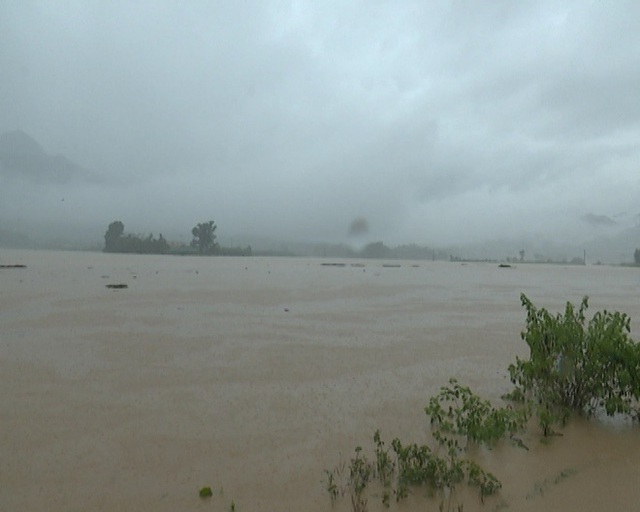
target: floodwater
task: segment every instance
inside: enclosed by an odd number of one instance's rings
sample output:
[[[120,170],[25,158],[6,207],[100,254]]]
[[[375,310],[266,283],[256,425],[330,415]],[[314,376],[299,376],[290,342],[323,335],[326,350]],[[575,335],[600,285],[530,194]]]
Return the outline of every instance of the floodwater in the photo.
[[[0,511],[172,511],[229,510],[232,502],[238,511],[328,511],[333,508],[323,484],[324,472],[350,457],[356,444],[373,453],[372,435],[378,428],[388,442],[395,437],[420,443],[431,441],[424,409],[429,397],[453,377],[495,402],[510,389],[506,366],[527,351],[519,336],[526,319],[518,297],[523,291],[536,305],[558,311],[568,299],[577,304],[585,294],[590,296],[590,313],[603,309],[624,311],[632,317],[632,336],[640,332],[640,271],[632,268],[523,265],[499,269],[497,265],[435,262],[401,262],[399,267],[384,266],[385,261],[344,261],[345,266],[323,265],[337,261],[309,259],[165,257],[92,253],[0,250],[0,265],[23,264],[27,268],[0,268]],[[640,500],[640,426],[576,420],[546,445],[535,430],[526,436],[529,452],[506,444],[477,455],[503,482],[502,492],[482,505],[474,494],[456,496],[465,510],[564,511],[634,510]],[[418,491],[407,501],[390,510],[437,510],[437,503]],[[369,510],[384,510],[377,496],[369,496]],[[201,500],[198,490],[211,485],[214,497]],[[350,510],[348,496],[332,509]],[[127,289],[109,289],[108,285],[127,284]]]

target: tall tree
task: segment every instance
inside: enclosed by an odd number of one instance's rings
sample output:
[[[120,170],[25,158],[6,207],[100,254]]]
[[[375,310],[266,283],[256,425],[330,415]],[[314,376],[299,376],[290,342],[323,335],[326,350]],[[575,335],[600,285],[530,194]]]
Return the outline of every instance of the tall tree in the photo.
[[[197,224],[192,230],[193,239],[191,243],[192,247],[197,247],[201,254],[210,254],[216,251],[217,247],[215,231],[217,227],[213,220],[206,222]]]
[[[120,240],[123,234],[124,230],[124,224],[120,221],[115,221],[108,225],[108,229],[105,235],[105,245],[104,252],[118,252],[120,249]]]

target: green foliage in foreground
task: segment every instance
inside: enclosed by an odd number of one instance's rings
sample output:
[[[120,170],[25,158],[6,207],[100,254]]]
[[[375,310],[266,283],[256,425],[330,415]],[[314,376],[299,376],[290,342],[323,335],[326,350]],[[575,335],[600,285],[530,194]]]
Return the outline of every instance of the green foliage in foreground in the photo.
[[[376,462],[371,461],[363,454],[360,446],[356,447],[354,456],[349,460],[349,464],[340,464],[330,471],[326,471],[326,487],[333,501],[348,493],[354,512],[365,512],[368,508],[368,500],[365,492],[370,484],[376,484],[381,490],[381,499],[383,504],[389,508],[392,495],[397,502],[407,499],[411,488],[423,487],[440,498],[440,510],[451,510],[456,488],[459,484],[464,483],[477,488],[482,503],[486,497],[496,493],[501,487],[500,481],[491,473],[484,470],[480,465],[462,456],[464,452],[457,440],[440,433],[438,444],[433,448],[426,444],[419,445],[415,443],[405,444],[396,437],[391,443],[391,448],[386,448],[378,430],[374,435]]]
[[[440,393],[431,399],[424,412],[431,418],[432,433],[435,441],[432,445],[411,443],[406,444],[396,437],[391,443],[391,448],[386,447],[379,431],[374,433],[375,453],[375,462],[370,461],[362,452],[362,448],[358,446],[348,465],[341,464],[331,471],[326,471],[327,490],[334,500],[346,494],[350,495],[353,512],[367,511],[367,499],[365,493],[368,485],[377,480],[382,489],[382,503],[389,507],[392,495],[397,502],[407,498],[411,488],[424,487],[440,498],[441,509],[451,510],[456,487],[463,483],[477,488],[482,503],[486,497],[496,493],[501,487],[500,481],[492,474],[473,461],[464,457],[468,443],[490,445],[525,429],[527,415],[523,410],[508,408],[496,408],[473,393],[469,388],[461,386],[452,378],[450,386],[441,388]]]
[[[620,413],[638,416],[637,404],[640,393],[640,346],[630,338],[630,319],[626,314],[606,311],[597,312],[589,322],[584,315],[588,307],[588,297],[584,298],[578,310],[568,301],[564,314],[553,315],[543,308],[537,309],[523,293],[520,299],[527,313],[526,330],[520,335],[530,348],[529,360],[516,359],[516,363],[509,366],[511,381],[517,386],[511,397],[530,401],[533,405],[541,427],[545,435],[553,432],[553,425],[564,424],[572,413],[592,415],[602,410],[611,416]]]
[[[515,435],[526,430],[531,416],[535,415],[545,437],[553,432],[553,426],[564,424],[573,413],[592,415],[602,411],[608,415],[627,414],[638,419],[640,390],[640,346],[630,338],[630,318],[623,313],[598,312],[587,322],[588,297],[584,298],[578,310],[568,302],[564,314],[553,315],[543,308],[538,310],[523,293],[520,300],[527,313],[526,330],[520,335],[530,348],[530,359],[517,359],[508,368],[515,389],[505,397],[514,402],[514,406],[496,407],[453,379],[434,396],[430,398],[425,411],[430,420],[434,444],[404,443],[397,438],[387,448],[378,430],[374,435],[375,461],[370,461],[358,446],[348,464],[342,463],[326,473],[326,487],[333,501],[349,493],[353,512],[364,512],[368,509],[367,488],[372,484],[381,488],[382,503],[389,507],[392,495],[397,502],[405,499],[412,488],[425,487],[440,499],[440,510],[451,510],[456,487],[463,483],[478,488],[481,501],[500,490],[501,484],[497,478],[465,455],[470,444],[491,446],[503,439],[511,439],[519,447],[527,448]]]
[[[459,385],[455,379],[450,379],[450,386],[441,388],[440,393],[429,400],[429,404],[425,409],[426,414],[431,418],[432,432],[437,441],[446,440],[445,434],[452,434],[465,437],[468,441],[480,444],[490,445],[505,437],[525,430],[528,419],[528,412],[527,408],[515,409],[508,407],[496,408],[492,406],[490,402],[473,393],[470,388]]]

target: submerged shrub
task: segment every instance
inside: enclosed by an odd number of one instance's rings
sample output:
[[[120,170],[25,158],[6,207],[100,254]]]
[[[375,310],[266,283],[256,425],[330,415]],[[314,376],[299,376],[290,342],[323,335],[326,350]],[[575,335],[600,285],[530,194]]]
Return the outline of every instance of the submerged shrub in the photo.
[[[594,414],[601,410],[610,415],[621,413],[638,416],[640,395],[640,346],[630,338],[630,318],[624,313],[597,312],[588,322],[585,313],[588,307],[588,297],[584,298],[578,310],[568,301],[563,314],[553,315],[543,308],[537,309],[523,293],[520,299],[527,313],[526,328],[520,335],[530,348],[530,359],[518,359],[509,366],[510,378],[515,387],[505,398],[519,403],[513,407],[496,407],[453,379],[428,401],[425,411],[431,422],[431,432],[436,443],[426,444],[404,443],[396,437],[387,448],[378,430],[374,433],[375,462],[369,460],[358,446],[348,464],[342,462],[333,471],[326,471],[326,488],[333,501],[349,492],[353,512],[365,512],[368,508],[367,492],[370,484],[377,485],[385,507],[389,507],[392,494],[397,501],[407,498],[412,488],[426,487],[440,498],[440,510],[451,510],[456,486],[464,483],[478,489],[481,502],[501,489],[500,481],[476,462],[463,456],[469,443],[491,446],[503,438],[509,438],[522,448],[529,449],[514,434],[526,430],[531,414],[535,413],[545,436],[553,433],[553,426],[565,422],[572,413]]]
[[[465,437],[469,441],[479,444],[490,445],[507,436],[511,436],[517,432],[525,430],[528,417],[526,409],[514,409],[510,407],[496,408],[487,400],[483,399],[471,391],[469,387],[459,385],[457,380],[452,378],[449,382],[450,386],[442,387],[438,395],[431,397],[425,411],[430,418],[433,433],[438,441],[448,439],[444,434],[452,434]]]
[[[527,313],[526,330],[520,334],[531,350],[529,360],[518,359],[509,368],[511,380],[517,387],[514,394],[533,401],[539,421],[545,435],[552,432],[552,425],[565,422],[571,412],[584,413],[590,416],[601,409],[611,416],[617,413],[637,414],[635,407],[640,396],[640,346],[630,338],[630,319],[625,313],[602,311],[596,313],[588,322],[585,315],[588,305],[588,297],[584,297],[578,310],[568,301],[564,314],[553,315],[543,308],[539,309],[522,293],[521,302]]]
[[[207,486],[203,487],[199,490],[199,495],[201,498],[205,498],[212,497],[213,493],[211,487]]]

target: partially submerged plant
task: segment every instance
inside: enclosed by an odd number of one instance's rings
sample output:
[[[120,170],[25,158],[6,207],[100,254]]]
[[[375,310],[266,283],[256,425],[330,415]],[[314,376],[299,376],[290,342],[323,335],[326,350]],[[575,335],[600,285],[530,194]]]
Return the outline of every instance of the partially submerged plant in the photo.
[[[494,494],[501,489],[502,485],[500,481],[491,473],[486,471],[476,463],[472,461],[467,461],[467,467],[468,481],[469,485],[475,486],[479,487],[482,503],[484,503],[486,497]]]
[[[211,497],[214,495],[210,486],[204,486],[206,487],[202,487],[199,491],[199,496],[202,498],[206,498]]]
[[[326,489],[330,495],[333,502],[339,497],[341,497],[344,493],[344,488],[340,484],[339,480],[341,475],[344,468],[344,464],[340,464],[333,470],[325,470],[326,478]]]
[[[448,497],[448,510],[456,487],[464,479],[465,473],[464,459],[459,458],[459,448],[455,442],[450,443],[446,456],[442,457],[434,453],[429,446],[413,444],[403,445],[398,438],[393,440],[392,445],[398,460],[398,469],[396,495],[398,502],[408,496],[410,487],[426,485],[432,489],[439,492],[442,498]]]
[[[391,477],[392,477],[396,467],[395,463],[390,456],[389,449],[384,447],[385,445],[381,438],[380,431],[376,430],[374,437],[374,441],[376,445],[375,453],[376,455],[376,472],[378,478],[384,487],[389,487],[391,483]]]
[[[376,478],[382,486],[382,504],[389,507],[392,494],[398,502],[407,498],[412,488],[424,486],[440,497],[441,510],[452,510],[452,504],[457,486],[465,481],[469,485],[478,488],[482,502],[501,488],[499,480],[476,463],[463,457],[468,441],[490,445],[502,438],[524,429],[527,418],[526,412],[508,408],[496,408],[452,379],[449,387],[443,387],[438,395],[432,398],[425,410],[431,418],[433,436],[437,443],[434,449],[427,444],[405,443],[396,437],[391,443],[391,448],[387,448],[378,429],[373,436],[375,447],[375,463],[369,461],[359,445],[347,468],[342,463],[332,471],[326,471],[326,487],[333,501],[349,491],[353,512],[361,512],[367,510],[366,488]],[[467,439],[464,445],[459,444],[461,436]],[[348,477],[344,479],[348,469]]]
[[[366,456],[362,454],[362,448],[359,446],[355,448],[355,454],[350,460],[348,466],[343,462],[339,464],[332,470],[325,470],[326,480],[326,488],[333,502],[348,492],[350,496],[353,512],[366,512],[368,501],[365,494],[365,491],[369,483],[374,479],[375,473],[375,467],[373,463],[368,460]]]
[[[494,408],[488,400],[483,399],[471,391],[469,387],[462,386],[453,378],[449,380],[450,386],[442,387],[438,395],[431,398],[425,412],[430,418],[433,434],[440,443],[440,439],[446,443],[448,438],[444,434],[452,434],[466,438],[467,442],[490,445],[507,436],[512,436],[516,433],[525,430],[528,419],[528,412],[526,408],[515,409],[512,407]]]
[[[640,395],[640,346],[630,338],[630,319],[625,313],[597,312],[588,323],[585,314],[588,307],[588,297],[584,297],[577,311],[571,303],[567,302],[564,314],[553,315],[543,308],[537,309],[523,293],[520,300],[527,313],[526,330],[520,334],[531,350],[529,360],[516,359],[516,363],[509,366],[511,380],[516,386],[515,394],[532,402],[544,435],[553,434],[553,426],[565,423],[571,413],[592,415],[601,410],[609,416],[620,413],[637,415],[637,406]]]
[[[352,507],[354,512],[365,512],[367,509],[367,500],[364,495],[364,491],[374,475],[374,465],[363,455],[361,455],[362,449],[359,445],[355,450],[355,456],[351,459],[349,467],[349,487],[351,494]]]
[[[515,403],[515,407],[496,407],[453,379],[428,401],[425,411],[430,418],[432,435],[437,443],[433,448],[426,444],[404,444],[396,437],[387,449],[378,429],[374,435],[375,463],[369,461],[359,445],[350,461],[347,472],[344,463],[327,472],[327,489],[333,501],[349,491],[353,512],[365,512],[367,508],[366,489],[376,478],[382,486],[382,504],[389,508],[392,494],[398,502],[407,498],[412,487],[426,486],[440,496],[440,511],[452,510],[452,499],[457,486],[463,482],[478,488],[481,501],[500,490],[501,481],[474,461],[462,456],[470,443],[490,446],[507,437],[519,446],[528,449],[515,434],[526,430],[530,418],[534,413],[545,437],[554,433],[553,427],[566,421],[573,412],[592,415],[599,411],[612,415],[622,413],[638,416],[640,395],[640,346],[630,338],[630,318],[624,313],[597,312],[588,323],[584,314],[589,304],[586,296],[577,310],[568,301],[564,314],[551,315],[546,309],[537,309],[523,293],[520,299],[527,312],[526,330],[520,335],[530,348],[530,359],[518,359],[508,367],[515,389],[503,397]],[[572,473],[563,470],[554,483]]]
[[[366,512],[368,503],[365,494],[369,485],[377,479],[382,486],[382,502],[386,507],[390,506],[391,496],[395,496],[395,501],[401,501],[408,497],[411,488],[424,486],[441,497],[441,504],[447,504],[446,509],[450,511],[456,487],[465,480],[469,485],[478,487],[482,501],[501,487],[500,482],[492,474],[485,471],[477,464],[461,457],[463,450],[455,438],[442,436],[439,442],[446,452],[441,455],[432,450],[428,445],[404,444],[396,437],[391,443],[391,448],[386,448],[379,431],[374,434],[376,462],[372,462],[363,454],[360,445],[355,450],[355,456],[351,458],[348,465],[340,464],[332,471],[326,471],[326,488],[333,501],[348,492],[351,499],[353,512]]]

